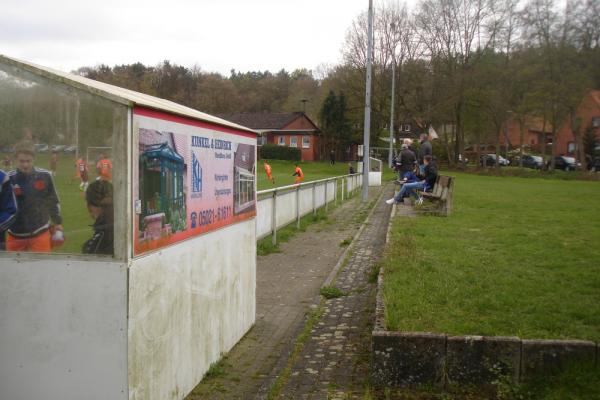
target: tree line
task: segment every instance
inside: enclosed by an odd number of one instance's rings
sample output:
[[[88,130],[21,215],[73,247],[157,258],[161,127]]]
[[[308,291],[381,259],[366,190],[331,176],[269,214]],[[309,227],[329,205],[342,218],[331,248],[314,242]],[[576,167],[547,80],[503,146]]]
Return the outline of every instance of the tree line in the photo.
[[[600,87],[600,24],[596,23],[600,12],[600,0],[569,0],[565,3],[551,0],[421,0],[411,10],[403,3],[380,3],[374,11],[374,31],[371,143],[376,145],[380,136],[386,136],[390,119],[392,62],[395,66],[396,94],[394,108],[394,125],[415,120],[443,128],[440,133],[443,157],[455,163],[468,145],[495,144],[497,151],[509,117],[523,122],[529,115],[541,118],[553,137],[552,146],[556,146],[556,135],[561,123],[569,119],[576,139],[579,159],[585,161],[582,150],[591,139],[575,116],[575,111],[586,90]],[[239,72],[232,70],[229,76],[205,72],[196,66],[188,68],[165,61],[156,66],[138,64],[81,68],[77,72],[88,77],[175,101],[211,114],[238,112],[285,112],[303,110],[320,125],[329,146],[338,147],[361,141],[363,124],[367,41],[367,12],[357,17],[348,29],[342,48],[343,58],[341,64],[322,67],[318,72],[302,69],[291,72]]]

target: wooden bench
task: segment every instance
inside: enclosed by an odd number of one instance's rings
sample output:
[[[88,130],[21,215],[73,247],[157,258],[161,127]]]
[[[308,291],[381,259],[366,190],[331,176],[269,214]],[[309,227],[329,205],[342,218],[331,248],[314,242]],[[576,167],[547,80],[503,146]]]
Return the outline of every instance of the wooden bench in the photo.
[[[419,196],[430,200],[438,205],[437,213],[440,215],[447,216],[451,213],[452,209],[454,177],[438,175],[434,186],[432,192],[418,192]]]

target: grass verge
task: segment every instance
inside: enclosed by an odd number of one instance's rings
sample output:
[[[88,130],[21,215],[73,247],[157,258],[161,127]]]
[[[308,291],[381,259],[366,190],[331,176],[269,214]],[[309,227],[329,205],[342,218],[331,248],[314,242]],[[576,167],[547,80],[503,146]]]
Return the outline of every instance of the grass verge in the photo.
[[[415,331],[436,331],[459,335],[463,334],[519,336],[523,338],[572,338],[600,341],[600,262],[600,208],[597,204],[600,197],[600,182],[560,181],[456,174],[454,213],[447,218],[425,216],[410,220],[399,218],[395,220],[384,264],[386,272],[383,290],[387,325],[392,330]]]

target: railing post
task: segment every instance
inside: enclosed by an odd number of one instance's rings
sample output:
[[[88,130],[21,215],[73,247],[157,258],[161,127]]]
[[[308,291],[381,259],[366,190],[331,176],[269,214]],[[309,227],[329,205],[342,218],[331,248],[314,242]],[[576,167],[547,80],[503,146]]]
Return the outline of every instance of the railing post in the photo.
[[[312,198],[313,212],[313,216],[316,216],[316,183],[313,183],[312,188]]]
[[[277,223],[276,219],[277,215],[276,209],[277,205],[277,192],[276,189],[273,193],[272,216],[272,232],[273,230],[272,239],[272,243],[275,247],[277,240]]]
[[[341,188],[341,200],[342,204],[344,200],[344,190],[345,182],[346,178],[342,177]]]
[[[296,190],[296,209],[297,225],[297,229],[300,229],[300,221],[301,217],[300,206],[300,185],[297,185]]]
[[[337,206],[337,201],[338,183],[338,177],[334,178],[334,206]]]
[[[328,192],[328,185],[329,181],[327,179],[325,182],[324,194],[325,206],[325,210],[327,213],[328,209],[328,200],[327,196]]]

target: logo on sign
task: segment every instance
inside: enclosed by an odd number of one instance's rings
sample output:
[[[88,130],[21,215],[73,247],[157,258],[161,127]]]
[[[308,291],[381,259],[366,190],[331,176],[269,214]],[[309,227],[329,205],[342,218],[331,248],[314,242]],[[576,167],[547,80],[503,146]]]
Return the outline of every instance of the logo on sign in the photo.
[[[198,160],[194,152],[192,150],[192,193],[202,193],[202,169]]]

